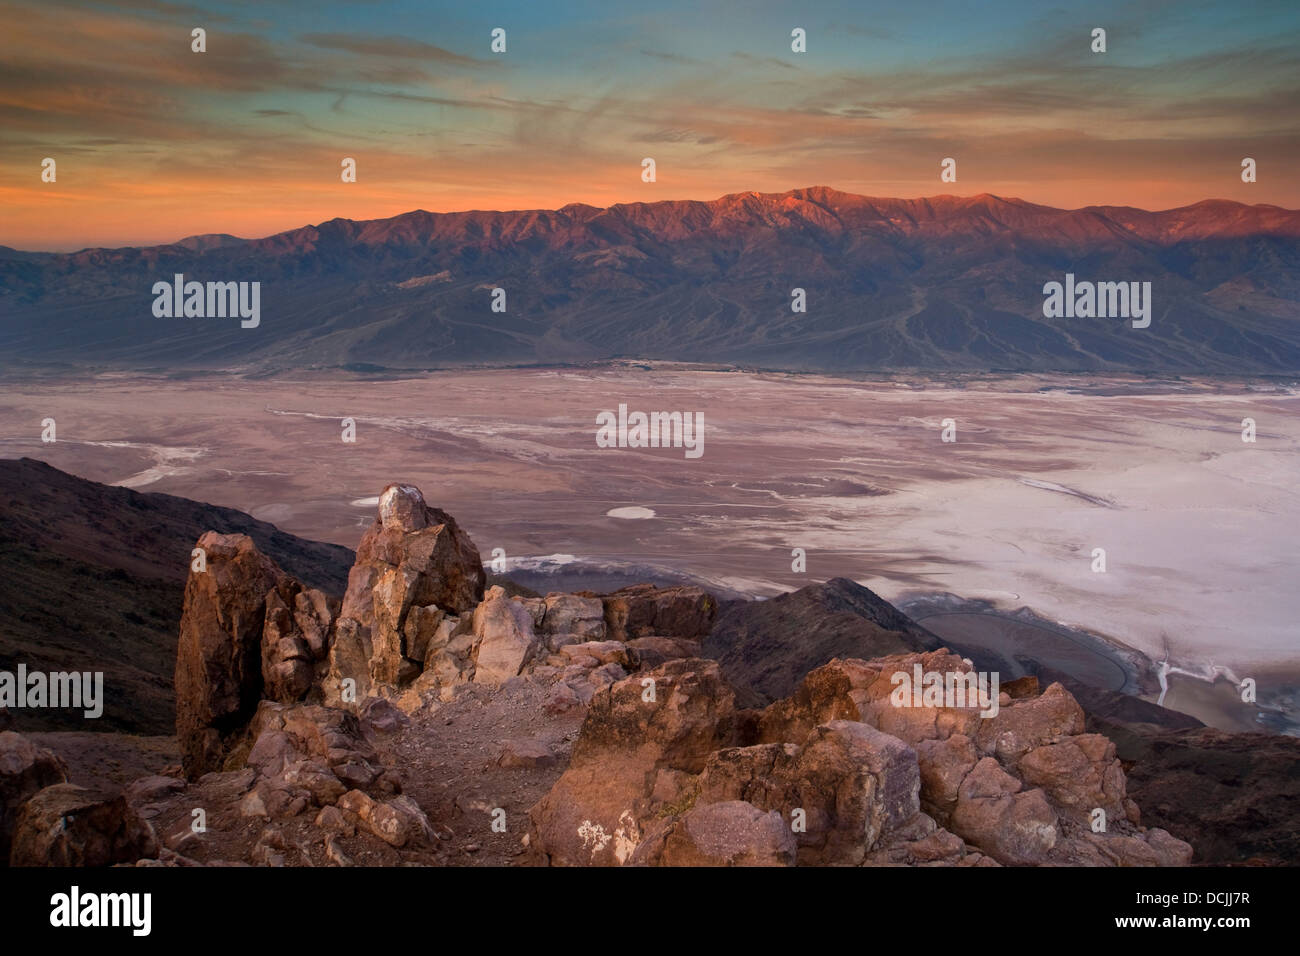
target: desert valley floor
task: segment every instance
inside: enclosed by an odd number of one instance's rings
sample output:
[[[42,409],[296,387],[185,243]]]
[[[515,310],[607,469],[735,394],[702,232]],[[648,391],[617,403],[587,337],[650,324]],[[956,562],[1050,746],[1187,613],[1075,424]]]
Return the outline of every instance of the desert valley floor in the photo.
[[[33,456],[82,477],[239,508],[299,535],[354,547],[385,483],[410,481],[466,528],[487,561],[500,547],[511,571],[686,575],[728,594],[770,595],[836,576],[854,578],[954,640],[990,626],[971,609],[1031,610],[1042,619],[1091,632],[1176,667],[1167,702],[1215,724],[1249,729],[1251,717],[1222,703],[1240,677],[1291,686],[1300,667],[1300,602],[1293,571],[1300,562],[1300,390],[1279,384],[1034,375],[856,381],[820,376],[628,365],[587,369],[472,370],[385,377],[333,372],[253,379],[231,374],[176,377],[115,374],[64,379],[9,379],[0,398],[0,456]],[[704,413],[704,455],[689,459],[681,448],[608,449],[595,444],[597,414],[622,404],[632,410]],[[57,441],[41,442],[42,421],[56,420]],[[795,548],[806,551],[806,573],[791,571]],[[1241,440],[1246,417],[1256,422],[1257,442]],[[355,420],[355,444],[342,441],[345,418]],[[1106,572],[1093,571],[1096,548],[1105,549]],[[953,419],[955,442],[942,441],[944,419]],[[1215,687],[1186,677],[1227,677]]]

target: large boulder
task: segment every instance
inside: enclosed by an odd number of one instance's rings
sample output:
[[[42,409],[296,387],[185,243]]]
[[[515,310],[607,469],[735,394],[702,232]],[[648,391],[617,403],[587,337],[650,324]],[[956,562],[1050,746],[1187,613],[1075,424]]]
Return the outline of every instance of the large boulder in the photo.
[[[683,866],[790,866],[796,863],[797,847],[791,828],[777,811],[764,812],[744,801],[727,801],[696,807],[658,828],[644,839],[629,861],[632,865]]]
[[[233,743],[253,715],[263,691],[263,664],[262,647],[268,594],[287,578],[273,560],[260,553],[249,536],[206,532],[196,543],[205,553],[205,570],[190,570],[186,585],[175,671],[176,725],[184,770],[189,779],[220,769]]]
[[[926,812],[942,823],[946,822],[956,804],[961,783],[978,762],[979,757],[972,739],[962,734],[955,734],[944,740],[932,739],[920,741],[915,745],[921,781],[921,800]]]
[[[544,600],[541,629],[551,650],[558,650],[560,646],[555,637],[570,637],[576,643],[604,640],[606,635],[604,604],[599,597],[564,593],[550,593]]]
[[[694,807],[741,799],[765,811],[777,811],[796,837],[799,864],[858,865],[879,842],[905,826],[918,814],[920,779],[915,751],[901,741],[860,722],[835,720],[814,729],[802,746],[769,744],[718,751],[711,756],[700,779]]]
[[[1009,774],[990,756],[979,761],[962,782],[949,824],[953,832],[1003,864],[1022,865],[1044,862],[1061,837],[1058,819],[1042,790],[1024,791],[1022,782]]]
[[[44,788],[25,803],[17,819],[9,860],[11,866],[73,866],[102,867],[157,856],[158,844],[152,828],[127,801],[123,794],[113,794],[65,783]]]
[[[29,739],[15,732],[0,732],[0,861],[7,860],[14,826],[19,809],[28,798],[46,787],[65,782],[67,778],[67,770],[61,759],[50,751],[36,746]]]
[[[708,635],[717,612],[717,600],[697,586],[678,586],[663,588],[648,584],[637,584],[606,595],[603,599],[606,635],[608,639],[626,642],[630,639],[655,635],[700,640]]]
[[[1006,765],[1013,766],[1028,752],[1044,745],[1057,743],[1068,737],[1083,734],[1087,727],[1084,712],[1073,696],[1059,683],[1052,683],[1040,696],[1016,700],[1001,708],[996,716],[980,722],[975,735],[977,745],[983,753],[993,754]]]
[[[1116,820],[1126,817],[1126,780],[1113,743],[1099,734],[1084,734],[1033,749],[1022,756],[1017,766],[1018,775],[1029,785],[1042,788],[1057,806],[1062,808],[1067,815],[1082,823],[1089,823],[1093,809],[1102,808],[1109,819]]]
[[[497,585],[489,591],[486,598],[473,612],[473,632],[478,645],[474,677],[475,683],[497,686],[518,675],[522,667],[539,651],[539,641],[534,630],[533,617],[521,602],[507,596],[503,588]]]
[[[250,727],[251,746],[245,762],[276,787],[281,779],[293,779],[315,773],[331,774],[344,785],[337,793],[352,789],[396,790],[396,784],[391,774],[387,775],[373,748],[365,738],[358,719],[352,712],[320,705],[296,704],[291,707],[264,700]],[[331,801],[319,799],[319,792],[315,792],[317,806]],[[321,785],[328,791],[335,789],[333,784],[326,782]]]
[[[665,801],[681,797],[674,787],[656,793],[656,780],[683,781],[702,770],[711,752],[732,743],[736,727],[733,692],[722,680],[716,662],[682,659],[619,681],[595,693],[566,771],[530,812],[530,847],[545,862],[555,865],[619,865],[629,862],[633,853],[654,824]]]

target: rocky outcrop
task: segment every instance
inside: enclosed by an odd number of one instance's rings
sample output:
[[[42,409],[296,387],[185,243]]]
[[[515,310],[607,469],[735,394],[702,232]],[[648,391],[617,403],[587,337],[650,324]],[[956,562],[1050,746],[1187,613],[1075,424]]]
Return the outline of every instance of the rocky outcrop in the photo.
[[[287,579],[283,572],[244,535],[223,535],[208,531],[196,543],[207,557],[204,571],[191,570],[187,581],[175,672],[177,730],[185,773],[192,779],[207,771],[219,769],[234,742],[254,713],[263,691],[262,645],[268,594]]]
[[[1005,694],[996,713],[979,702],[955,700],[921,706],[895,694],[894,675],[922,670],[967,674],[971,665],[944,650],[871,660],[836,660],[810,673],[792,696],[759,712],[738,710],[715,661],[677,660],[618,682],[593,699],[567,771],[530,813],[530,846],[541,862],[564,865],[670,864],[749,865],[779,863],[859,865],[1183,865],[1191,858],[1191,848],[1162,830],[1138,827],[1136,808],[1125,796],[1123,771],[1108,740],[1084,732],[1082,713],[1069,693],[1055,684],[1035,696],[1031,685],[1020,685],[1017,700]],[[742,833],[752,840],[747,852],[738,842]]]
[[[462,615],[472,612],[483,599],[485,576],[478,550],[449,514],[427,505],[420,491],[413,486],[392,484],[380,496],[377,519],[362,537],[343,601],[324,688],[327,703],[356,704],[372,693],[391,693],[417,679],[425,668],[429,647],[443,615]]]
[[[553,865],[603,865],[627,863],[644,836],[643,830],[663,804],[682,797],[682,782],[701,771],[711,752],[733,741],[735,713],[732,693],[721,679],[716,662],[691,660],[670,662],[650,672],[612,684],[593,698],[568,768],[545,798],[530,811],[530,845]]]
[[[296,856],[341,865],[378,859],[426,862],[444,837],[404,786],[400,769],[423,761],[411,735],[441,733],[440,707],[464,719],[482,709],[504,717],[496,702],[528,699],[539,720],[554,720],[581,731],[529,737],[527,717],[508,716],[510,731],[482,744],[480,773],[547,779],[528,815],[526,846],[534,861],[556,865],[1165,865],[1187,862],[1191,848],[1162,830],[1142,828],[1114,743],[1087,729],[1080,705],[1059,682],[1017,681],[995,699],[898,696],[898,676],[939,672],[955,687],[971,676],[972,663],[944,649],[832,660],[806,674],[788,694],[759,710],[742,708],[719,663],[699,657],[717,610],[713,598],[698,588],[638,586],[605,595],[525,592],[496,585],[486,592],[478,552],[449,515],[428,506],[417,488],[390,484],[361,546],[341,605],[292,579],[239,536],[204,535],[208,569],[191,574],[177,672],[185,771],[196,788],[183,794],[162,777],[132,796],[130,806],[167,815],[166,852],[197,852],[202,843],[182,814],[182,801],[216,800],[222,827],[261,828],[238,852],[249,862],[279,866]],[[895,628],[889,640],[926,642],[869,600],[859,611]],[[459,812],[498,813],[487,791],[455,800]],[[415,792],[439,800],[442,783],[421,779]]]
[[[347,711],[315,705],[286,706],[264,700],[249,730],[253,741],[244,764],[257,771],[257,777],[241,808],[244,815],[283,819],[335,804],[349,790],[395,793],[401,789],[396,773],[386,770],[363,735],[357,717]]]
[[[659,635],[700,641],[708,635],[717,612],[717,601],[698,587],[680,586],[663,588],[641,583],[606,595],[603,599],[606,634],[609,639],[625,642],[635,638]]]

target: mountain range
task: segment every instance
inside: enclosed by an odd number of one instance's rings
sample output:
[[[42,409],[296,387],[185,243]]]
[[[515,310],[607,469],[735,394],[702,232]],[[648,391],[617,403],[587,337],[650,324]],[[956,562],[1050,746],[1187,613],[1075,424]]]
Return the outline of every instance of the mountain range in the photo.
[[[993,196],[875,199],[815,186],[779,194],[739,193],[711,201],[668,201],[507,212],[410,213],[369,222],[338,219],[260,239],[207,234],[160,246],[39,254],[0,247],[0,360],[13,364],[173,369],[345,367],[395,369],[652,359],[802,370],[1042,370],[1289,374],[1300,370],[1300,211],[1214,200],[1158,212],[1107,205],[1065,210]],[[1152,282],[1152,325],[1140,330],[1124,318],[1044,318],[1044,286],[1068,275],[1087,282]],[[238,318],[157,318],[152,287],[179,274],[198,282],[260,282],[261,323],[242,329]],[[806,312],[792,311],[794,289],[805,290]],[[504,311],[492,311],[493,289],[505,289]]]

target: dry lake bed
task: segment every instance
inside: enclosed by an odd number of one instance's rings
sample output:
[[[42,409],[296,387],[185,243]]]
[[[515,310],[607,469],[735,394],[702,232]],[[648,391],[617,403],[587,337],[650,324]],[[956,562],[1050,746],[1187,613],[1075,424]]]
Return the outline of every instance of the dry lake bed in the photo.
[[[382,487],[391,480],[413,483],[467,528],[486,560],[500,547],[510,568],[654,571],[699,579],[725,592],[764,596],[842,575],[904,605],[925,595],[952,594],[1000,613],[1026,608],[1047,621],[1096,635],[1173,667],[1167,702],[1221,726],[1252,726],[1254,708],[1234,705],[1237,682],[1252,676],[1282,694],[1300,669],[1300,390],[1276,383],[1033,375],[862,380],[628,364],[604,368],[453,371],[384,378],[334,372],[253,380],[230,374],[179,378],[118,373],[72,379],[9,379],[0,392],[0,456],[33,456],[81,477],[236,507],[299,535],[355,547]],[[686,448],[598,447],[598,416],[626,410],[703,416],[701,454]],[[964,616],[960,602],[923,623],[952,639],[989,626]],[[41,442],[42,420],[56,419],[56,442]],[[1244,419],[1254,420],[1255,442],[1242,441]],[[794,549],[803,549],[806,571],[792,571]],[[347,442],[344,418],[355,424],[355,442]]]

